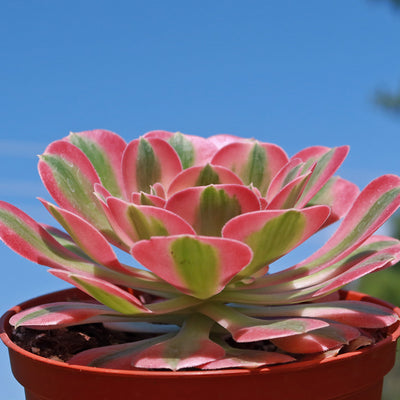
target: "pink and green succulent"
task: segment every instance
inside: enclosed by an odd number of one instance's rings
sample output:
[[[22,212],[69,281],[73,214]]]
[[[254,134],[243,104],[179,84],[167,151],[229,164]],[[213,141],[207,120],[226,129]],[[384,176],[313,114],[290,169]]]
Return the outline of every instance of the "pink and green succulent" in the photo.
[[[108,329],[147,333],[141,340],[87,350],[75,355],[68,363],[122,369],[186,369],[255,368],[266,365],[291,362],[306,357],[329,357],[373,342],[372,331],[385,329],[398,323],[398,317],[390,309],[367,302],[339,299],[339,289],[366,274],[389,267],[400,260],[400,241],[374,233],[400,206],[400,177],[388,175],[377,178],[361,191],[353,183],[334,175],[348,153],[348,147],[329,148],[321,146],[308,147],[289,158],[283,149],[276,145],[228,135],[218,135],[207,138],[163,131],[152,131],[128,143],[115,133],[103,130],[77,132],[50,144],[40,158],[38,169],[43,182],[56,204],[40,200],[63,229],[40,224],[12,205],[0,201],[0,236],[7,246],[30,260],[49,267],[49,272],[75,286],[94,299],[40,305],[14,315],[10,321],[13,326],[43,330],[100,322]],[[339,221],[338,227],[326,244],[303,261],[277,272],[268,271],[271,265],[325,227]],[[120,250],[128,253],[137,261],[129,266],[118,259]]]

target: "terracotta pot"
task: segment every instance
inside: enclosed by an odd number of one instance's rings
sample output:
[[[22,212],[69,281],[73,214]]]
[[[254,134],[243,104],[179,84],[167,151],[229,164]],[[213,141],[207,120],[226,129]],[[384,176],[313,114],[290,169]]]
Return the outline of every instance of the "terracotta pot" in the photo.
[[[89,367],[73,366],[34,355],[20,348],[10,340],[10,327],[8,320],[14,313],[32,306],[49,302],[82,299],[82,293],[75,289],[68,289],[33,299],[11,309],[1,319],[0,336],[9,349],[11,366],[15,377],[24,386],[27,400],[151,400],[155,399],[172,400],[182,399],[195,400],[203,400],[208,397],[213,400],[229,399],[236,400],[377,400],[381,398],[383,378],[394,365],[397,339],[400,335],[400,326],[387,338],[374,345],[359,351],[345,354],[321,361],[305,361],[254,370],[237,369],[213,371],[168,372],[142,371],[124,371]],[[400,315],[400,309],[381,301],[356,292],[343,292],[345,297],[349,299],[367,301],[390,306]]]

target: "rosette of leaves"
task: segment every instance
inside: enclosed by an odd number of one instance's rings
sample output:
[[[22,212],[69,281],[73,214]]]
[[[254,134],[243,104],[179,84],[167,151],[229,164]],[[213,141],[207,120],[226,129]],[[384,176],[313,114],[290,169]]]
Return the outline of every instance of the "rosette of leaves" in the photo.
[[[122,369],[214,369],[234,367],[254,368],[266,365],[291,362],[297,359],[335,356],[338,352],[373,343],[373,330],[385,329],[397,323],[398,318],[390,309],[362,301],[339,300],[338,290],[346,284],[369,273],[389,267],[400,259],[400,245],[398,239],[374,234],[400,205],[400,177],[388,175],[377,178],[361,191],[353,183],[334,175],[348,153],[348,147],[329,148],[321,146],[309,147],[290,157],[277,145],[226,135],[218,135],[207,138],[163,131],[152,131],[128,143],[115,133],[103,130],[77,132],[50,144],[40,158],[38,169],[43,182],[56,204],[40,200],[63,229],[40,224],[7,202],[0,202],[0,237],[10,248],[32,261],[50,267],[49,272],[75,286],[92,297],[94,301],[66,302],[46,304],[23,311],[10,318],[11,325],[42,330],[100,322],[110,329],[147,333],[142,340],[83,351],[68,361],[73,364]],[[275,273],[269,272],[269,266],[325,227],[340,220],[338,227],[326,244],[302,262]],[[117,253],[122,250],[130,254],[143,268],[118,261]]]

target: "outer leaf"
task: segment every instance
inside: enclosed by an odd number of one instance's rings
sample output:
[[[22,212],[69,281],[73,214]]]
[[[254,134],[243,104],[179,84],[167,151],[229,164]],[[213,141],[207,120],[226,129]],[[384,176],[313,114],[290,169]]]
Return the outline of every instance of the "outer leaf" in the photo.
[[[94,167],[103,185],[113,196],[122,197],[124,193],[123,184],[121,163],[123,153],[127,145],[125,141],[118,135],[112,132],[104,130],[94,130],[76,133],[72,133],[65,139],[82,150],[88,158]]]
[[[179,215],[192,225],[197,233],[201,235],[220,236],[223,225],[232,218],[242,213],[247,213],[253,211],[260,210],[260,203],[257,197],[252,190],[244,186],[238,185],[213,185],[205,187],[195,187],[184,190],[175,194],[168,200],[165,208]]]
[[[324,204],[331,207],[331,213],[323,227],[325,227],[339,220],[345,216],[353,204],[360,192],[359,188],[351,182],[339,177],[332,177],[315,196],[308,202],[307,206],[320,205]]]
[[[177,215],[167,210],[161,208],[150,206],[141,206],[132,204],[116,198],[110,197],[107,201],[108,206],[114,219],[126,235],[124,237],[130,247],[137,241],[145,239],[149,239],[153,236],[167,236],[181,234],[195,234],[194,230],[187,222]]]
[[[353,340],[360,336],[360,331],[357,329],[343,324],[331,323],[330,326],[315,330],[311,332],[289,337],[273,339],[272,342],[280,349],[287,352],[297,354],[307,354],[327,351],[348,344]]]
[[[49,225],[41,224],[42,227],[59,243],[65,248],[70,251],[74,253],[80,257],[85,258],[87,261],[92,262],[94,261],[84,252],[79,248],[70,236],[63,231],[59,230],[59,229]]]
[[[307,332],[327,326],[329,324],[321,320],[306,318],[295,318],[273,319],[268,320],[253,318],[240,313],[228,306],[217,303],[207,303],[199,310],[210,318],[211,318],[224,328],[230,332],[235,341],[240,342],[251,342],[289,336]]]
[[[291,356],[274,351],[255,350],[251,350],[240,348],[236,348],[225,345],[223,347],[226,353],[224,357],[215,361],[206,364],[201,366],[201,370],[210,370],[230,368],[245,368],[249,369],[258,368],[262,366],[286,363],[295,361],[295,359]]]
[[[124,153],[122,162],[123,174],[127,198],[129,198],[131,193],[136,192],[140,192],[151,193],[151,186],[158,182],[167,187],[172,180],[182,169],[181,163],[177,154],[171,146],[166,141],[156,138],[152,138],[148,139],[140,138],[129,143]]]
[[[124,273],[129,271],[120,264],[112,248],[104,237],[99,231],[84,219],[64,209],[58,207],[44,200],[40,201],[53,216],[67,231],[71,236],[75,243],[93,260],[115,271]]]
[[[248,306],[237,307],[237,310],[249,316],[273,318],[280,317],[305,317],[336,321],[340,323],[360,328],[381,328],[393,325],[399,318],[391,309],[375,304],[363,301],[341,300],[338,301],[315,303],[264,307]]]
[[[396,254],[399,248],[399,241],[394,239],[382,236],[372,237],[365,241],[361,246],[344,258],[335,263],[317,271],[301,277],[297,278],[297,270],[292,270],[292,277],[286,277],[286,282],[276,283],[274,275],[262,276],[246,288],[259,288],[269,286],[272,291],[277,293],[291,290],[304,288],[319,284],[342,274],[354,266],[363,262],[374,255],[387,254],[391,257]]]
[[[4,243],[17,253],[31,261],[54,268],[69,269],[90,272],[96,271],[96,266],[84,258],[65,248],[57,241],[39,224],[19,209],[5,202],[0,201],[0,236]]]
[[[147,271],[140,270],[129,266],[123,266],[130,271],[129,275],[116,272],[78,255],[77,252],[71,251],[64,247],[56,240],[39,224],[20,210],[10,204],[0,201],[0,237],[12,250],[33,262],[51,267],[52,268],[61,269],[76,273],[103,278],[111,282],[122,285],[135,287],[139,289],[151,289],[155,291],[166,292],[170,292],[175,290],[171,286],[159,281],[155,280],[153,275]]]
[[[154,345],[138,353],[133,357],[132,364],[138,368],[152,369],[156,368],[176,370],[187,368],[192,368],[214,360],[223,357],[225,353],[223,348],[209,339],[210,328],[215,322],[203,316],[195,314],[188,318],[180,331],[176,336],[165,341]]]
[[[173,332],[169,334],[163,335],[130,343],[100,347],[84,351],[79,353],[70,359],[67,363],[74,365],[84,365],[101,368],[129,370],[134,368],[132,365],[132,359],[134,355],[147,348],[168,339],[174,335]]]
[[[311,270],[315,272],[319,270],[323,269],[348,255],[370,236],[396,211],[400,204],[400,178],[393,175],[384,175],[371,182],[360,194],[337,230],[326,244],[319,250],[302,262],[291,268],[277,273],[270,276],[271,282],[277,283],[285,280],[310,274]]]
[[[76,213],[86,219],[110,239],[114,239],[113,233],[109,224],[96,197],[93,192],[94,185],[101,182],[95,170],[90,162],[83,152],[75,146],[64,140],[52,142],[40,158],[38,166],[40,175],[44,184],[51,195],[60,206],[68,210]]]
[[[14,315],[10,319],[10,324],[16,328],[22,326],[34,329],[46,329],[59,328],[81,324],[101,322],[108,317],[114,317],[119,314],[103,305],[84,302],[74,302],[60,302],[45,304],[24,310]]]
[[[161,278],[177,288],[182,292],[201,299],[206,299],[221,291],[230,280],[250,261],[252,254],[248,246],[234,240],[221,238],[184,235],[164,237],[154,237],[149,240],[137,242],[132,249],[132,255],[141,263]]]
[[[250,304],[268,304],[272,305],[285,304],[291,304],[300,302],[311,301],[325,296],[339,289],[345,285],[367,274],[392,265],[400,260],[399,246],[396,248],[390,248],[366,258],[351,267],[340,274],[330,279],[325,280],[320,283],[304,288],[276,292],[276,286],[271,286],[253,290],[247,290],[240,292],[226,291],[218,296],[217,300]]]
[[[240,178],[227,168],[219,166],[213,166],[208,164],[204,166],[198,166],[189,168],[183,171],[172,181],[168,191],[168,197],[170,197],[177,192],[195,186],[204,186],[220,184],[235,184],[244,185]]]
[[[103,304],[112,309],[123,314],[141,314],[149,312],[139,299],[126,291],[102,279],[80,275],[58,270],[49,270],[50,273],[59,278],[62,279],[75,286]]]
[[[299,245],[318,230],[329,215],[329,208],[325,206],[317,206],[301,210],[270,210],[254,212],[241,215],[229,221],[225,226],[222,232],[223,237],[239,240],[249,245],[253,251],[254,255],[251,263],[240,273],[238,277],[250,276],[266,265],[281,257]]]
[[[218,151],[213,158],[211,163],[223,166],[228,168],[238,175],[246,185],[252,184],[260,190],[262,197],[266,194],[270,183],[274,175],[288,162],[288,158],[285,152],[278,146],[269,143],[249,142],[238,142],[229,144]]]

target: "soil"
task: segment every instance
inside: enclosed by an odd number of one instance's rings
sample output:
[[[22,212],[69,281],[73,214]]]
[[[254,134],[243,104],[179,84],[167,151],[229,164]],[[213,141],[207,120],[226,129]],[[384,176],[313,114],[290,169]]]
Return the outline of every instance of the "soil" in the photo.
[[[20,347],[34,354],[54,360],[66,362],[74,355],[82,351],[103,346],[132,342],[143,338],[142,333],[139,337],[137,334],[117,331],[112,331],[104,328],[102,324],[87,324],[67,328],[63,328],[52,330],[35,330],[23,327],[14,329],[12,339]]]

